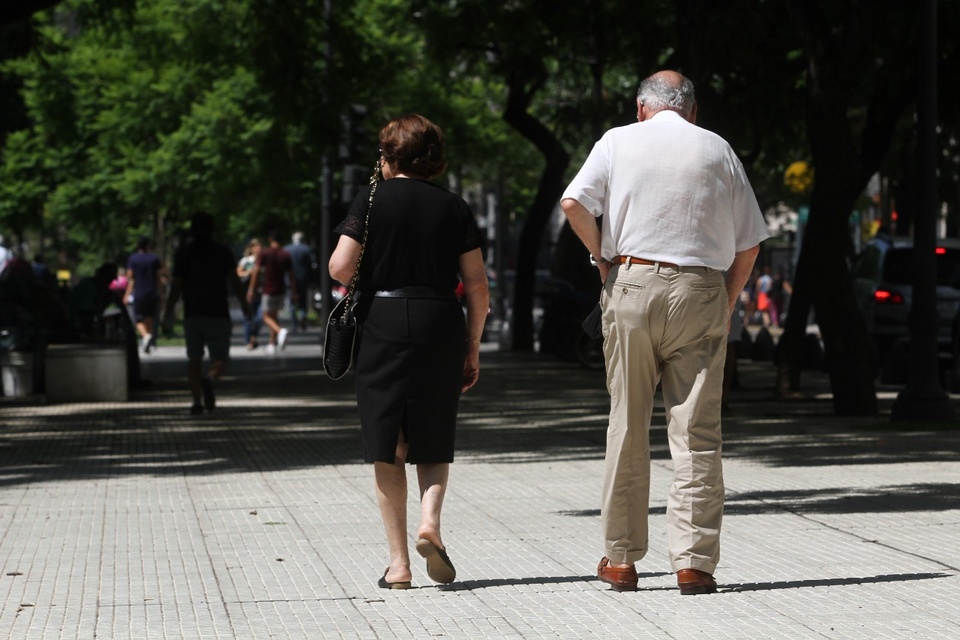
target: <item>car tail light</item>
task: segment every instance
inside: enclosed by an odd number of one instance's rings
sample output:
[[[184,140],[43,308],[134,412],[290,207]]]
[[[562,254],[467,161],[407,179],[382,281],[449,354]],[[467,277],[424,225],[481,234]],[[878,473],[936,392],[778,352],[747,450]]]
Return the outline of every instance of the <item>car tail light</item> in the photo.
[[[904,299],[901,294],[882,289],[879,289],[874,292],[874,301],[878,304],[904,304]]]

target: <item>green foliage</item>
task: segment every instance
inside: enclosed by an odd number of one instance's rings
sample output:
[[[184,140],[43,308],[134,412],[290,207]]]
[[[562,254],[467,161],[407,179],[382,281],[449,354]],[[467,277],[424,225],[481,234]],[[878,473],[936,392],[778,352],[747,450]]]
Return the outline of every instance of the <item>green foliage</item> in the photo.
[[[465,195],[497,192],[505,215],[520,222],[537,192],[545,162],[542,153],[501,119],[511,90],[529,100],[527,111],[571,154],[571,174],[603,130],[635,120],[634,96],[639,79],[662,67],[678,68],[697,82],[700,124],[728,138],[743,158],[762,204],[798,197],[784,187],[783,173],[792,162],[811,159],[805,128],[808,50],[826,45],[824,39],[809,41],[792,24],[784,3],[717,1],[613,0],[585,5],[528,0],[494,3],[483,0],[383,0],[278,2],[274,0],[67,0],[35,18],[32,29],[7,27],[0,58],[0,87],[19,87],[19,105],[4,94],[0,157],[0,229],[41,233],[59,249],[78,250],[89,264],[127,252],[136,234],[151,234],[162,247],[195,209],[210,210],[232,242],[274,227],[319,231],[321,166],[326,155],[337,177],[344,114],[356,103],[367,111],[350,163],[373,165],[380,125],[395,115],[416,110],[439,123],[447,133],[450,168],[446,184]],[[850,121],[863,132],[871,88],[883,84],[871,61],[884,59],[887,42],[879,34],[863,52],[837,50],[836,56],[861,56],[864,73],[849,79]],[[842,25],[843,12],[820,2],[824,24]],[[956,22],[955,2],[943,3],[944,22]],[[894,174],[902,163],[893,155],[885,158],[884,171]],[[955,131],[955,110],[941,109]],[[863,26],[880,34],[882,19]],[[946,36],[942,49],[952,52],[956,42]],[[907,122],[898,136],[910,136]]]
[[[332,2],[329,22],[321,0],[281,4],[268,0],[141,0],[135,3],[64,0],[57,8],[35,17],[36,42],[26,55],[4,63],[3,76],[18,79],[27,125],[5,137],[0,161],[0,226],[22,233],[41,233],[60,250],[68,251],[86,272],[103,260],[123,257],[139,234],[153,235],[162,251],[194,210],[212,212],[230,241],[237,242],[272,227],[317,231],[323,155],[337,162],[343,124],[340,116],[353,103],[367,106],[366,139],[356,143],[370,153],[348,161],[372,165],[376,157],[377,131],[387,119],[404,112],[418,111],[437,121],[447,132],[451,170],[448,185],[462,191],[477,183],[509,182],[517,206],[528,196],[537,161],[498,117],[495,95],[504,93],[496,81],[429,57],[420,25],[405,0],[362,0],[356,3]]]

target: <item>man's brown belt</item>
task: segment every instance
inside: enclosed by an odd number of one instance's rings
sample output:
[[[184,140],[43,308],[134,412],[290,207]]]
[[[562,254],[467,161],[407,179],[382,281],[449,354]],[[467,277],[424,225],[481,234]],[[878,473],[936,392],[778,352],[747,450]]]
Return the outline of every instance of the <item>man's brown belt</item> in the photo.
[[[679,266],[673,263],[662,261],[654,261],[646,259],[629,256],[617,256],[611,261],[615,263],[624,264],[655,265],[668,268],[679,269]]]

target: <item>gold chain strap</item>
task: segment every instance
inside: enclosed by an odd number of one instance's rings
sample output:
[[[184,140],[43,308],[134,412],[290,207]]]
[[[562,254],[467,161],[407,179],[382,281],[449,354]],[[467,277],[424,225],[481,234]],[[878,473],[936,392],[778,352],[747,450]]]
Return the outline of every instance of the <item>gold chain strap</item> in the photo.
[[[374,196],[376,190],[380,179],[382,167],[382,158],[377,161],[374,172],[370,178],[369,183],[371,185],[360,252],[358,256],[357,265],[348,287],[347,298],[341,319],[341,323],[345,323],[347,319],[359,274],[360,268],[363,258],[368,237],[370,217],[370,211],[372,207]]]

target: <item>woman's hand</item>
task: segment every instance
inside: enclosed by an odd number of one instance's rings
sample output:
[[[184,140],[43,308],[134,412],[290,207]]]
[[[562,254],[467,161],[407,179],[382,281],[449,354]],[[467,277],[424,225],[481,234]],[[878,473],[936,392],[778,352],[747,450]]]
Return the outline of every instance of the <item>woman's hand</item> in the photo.
[[[459,263],[461,279],[463,283],[467,309],[466,328],[467,347],[464,365],[463,383],[460,391],[465,392],[476,383],[479,375],[479,360],[480,342],[484,325],[489,309],[489,291],[485,265],[480,248],[461,254]]]
[[[461,393],[465,392],[476,384],[478,379],[480,366],[479,361],[479,342],[468,341],[464,364],[463,379],[463,383],[461,387]]]

